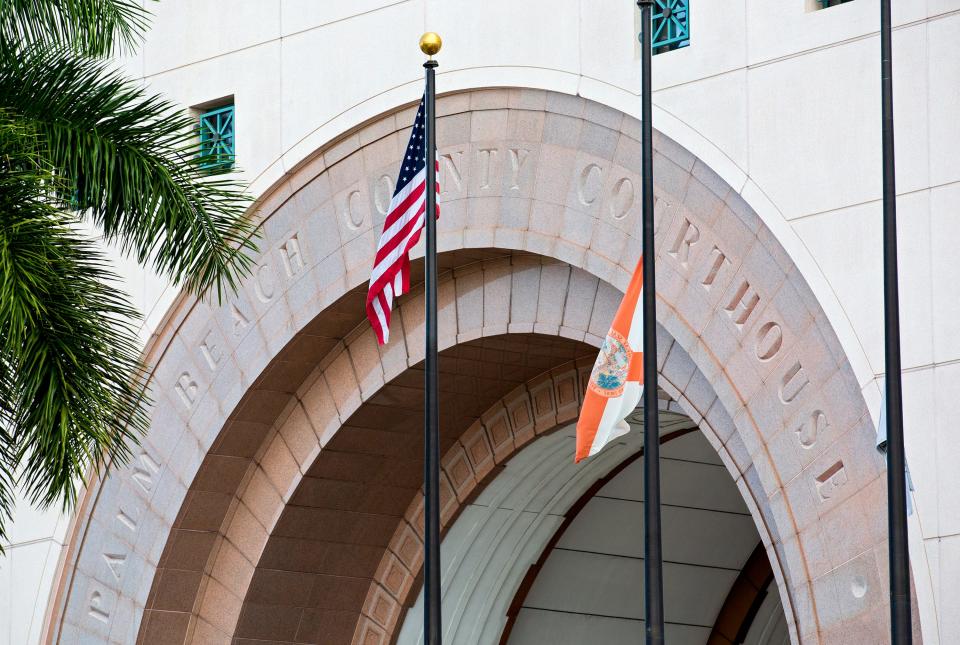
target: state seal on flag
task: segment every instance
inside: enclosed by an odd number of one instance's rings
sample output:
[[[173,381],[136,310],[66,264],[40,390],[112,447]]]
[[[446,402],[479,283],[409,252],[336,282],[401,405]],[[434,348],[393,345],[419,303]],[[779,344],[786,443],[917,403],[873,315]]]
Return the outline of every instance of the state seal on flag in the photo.
[[[597,394],[609,398],[620,396],[623,392],[633,352],[623,336],[615,330],[611,329],[606,336],[592,371],[588,387]]]

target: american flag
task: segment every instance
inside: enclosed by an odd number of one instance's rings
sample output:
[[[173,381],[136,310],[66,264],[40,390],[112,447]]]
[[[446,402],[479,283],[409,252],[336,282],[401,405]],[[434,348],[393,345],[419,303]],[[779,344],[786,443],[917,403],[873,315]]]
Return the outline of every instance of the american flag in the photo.
[[[426,154],[424,101],[421,100],[408,144],[402,161],[398,179],[378,245],[375,261],[369,284],[366,306],[367,316],[381,345],[388,341],[392,306],[395,299],[409,290],[410,251],[418,241],[425,222],[424,216],[426,205]],[[440,164],[435,160],[437,173]],[[440,190],[438,181],[436,191]],[[439,205],[436,212],[439,217]]]

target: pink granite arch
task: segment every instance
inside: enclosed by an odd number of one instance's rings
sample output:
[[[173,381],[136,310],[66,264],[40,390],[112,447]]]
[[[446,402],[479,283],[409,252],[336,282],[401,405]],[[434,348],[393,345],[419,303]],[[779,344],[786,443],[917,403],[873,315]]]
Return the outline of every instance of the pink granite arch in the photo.
[[[362,326],[362,291],[413,107],[408,107],[347,133],[290,174],[263,197],[256,210],[264,235],[256,270],[236,297],[221,305],[185,298],[178,300],[146,350],[155,401],[151,430],[132,464],[91,483],[77,512],[51,608],[47,640],[68,643],[85,637],[124,644],[156,623],[142,620],[168,577],[160,560],[174,556],[182,566],[180,611],[157,612],[174,642],[231,639],[254,558],[297,480],[352,412],[418,361],[416,293],[401,304],[403,334],[381,351]],[[886,617],[882,460],[873,448],[873,427],[855,377],[822,310],[788,255],[740,196],[687,151],[661,135],[655,143],[659,321],[671,346],[662,368],[667,391],[704,430],[729,468],[754,515],[775,572],[794,641],[821,642],[843,632],[883,633]],[[438,103],[443,195],[439,245],[452,271],[443,287],[442,343],[451,348],[489,337],[534,334],[596,345],[638,256],[639,123],[617,111],[573,96],[523,89],[493,89],[444,96]]]

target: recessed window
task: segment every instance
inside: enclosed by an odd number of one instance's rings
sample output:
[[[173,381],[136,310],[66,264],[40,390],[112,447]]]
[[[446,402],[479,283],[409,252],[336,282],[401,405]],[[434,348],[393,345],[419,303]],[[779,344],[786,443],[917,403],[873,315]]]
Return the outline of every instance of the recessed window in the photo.
[[[228,170],[233,167],[235,160],[235,109],[233,103],[205,110],[199,115],[200,156],[202,161],[201,166],[206,169],[215,170]]]
[[[689,23],[689,0],[655,0],[652,7],[653,54],[659,54],[675,50],[689,45],[690,32]]]

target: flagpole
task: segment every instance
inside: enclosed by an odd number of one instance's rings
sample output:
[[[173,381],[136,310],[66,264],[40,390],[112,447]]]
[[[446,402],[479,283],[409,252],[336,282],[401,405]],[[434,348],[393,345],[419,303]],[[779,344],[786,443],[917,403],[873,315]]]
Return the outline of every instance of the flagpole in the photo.
[[[425,404],[424,437],[425,454],[424,465],[425,516],[424,539],[425,547],[424,570],[424,632],[426,645],[441,645],[440,524],[439,509],[439,438],[438,383],[437,298],[436,229],[436,211],[435,70],[438,64],[432,57],[441,47],[440,36],[429,31],[420,38],[420,49],[431,58],[424,63],[425,73],[424,111],[425,115],[425,142],[424,146],[426,179],[425,234]]]
[[[885,339],[887,453],[888,515],[888,547],[890,586],[891,642],[895,645],[905,645],[912,642],[912,624],[907,523],[904,439],[903,424],[899,316],[894,138],[892,69],[891,0],[881,0],[881,26],[882,128]]]
[[[656,326],[656,307],[652,146],[651,58],[652,54],[652,0],[636,0],[641,10],[642,92],[642,238],[643,260],[643,363],[644,385],[643,397],[644,417],[644,512],[645,516],[644,583],[646,644],[664,644],[664,628],[660,485]]]

